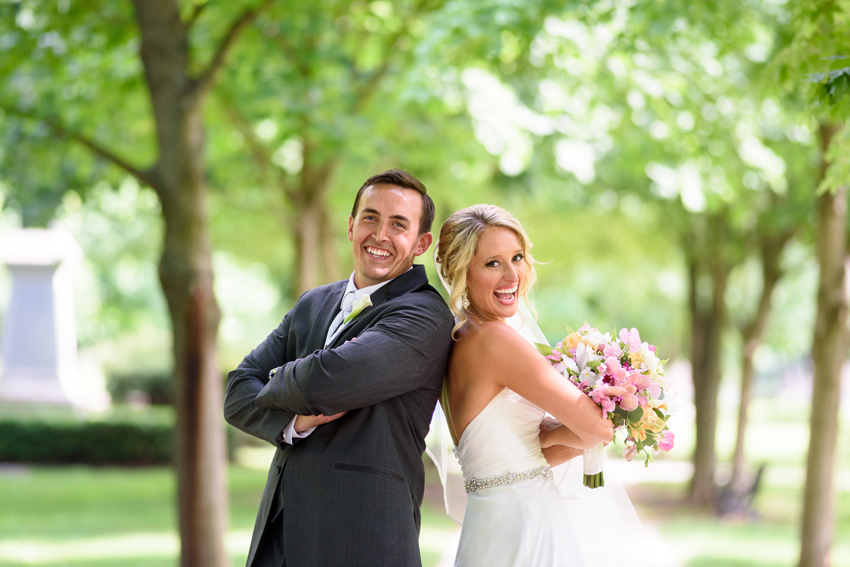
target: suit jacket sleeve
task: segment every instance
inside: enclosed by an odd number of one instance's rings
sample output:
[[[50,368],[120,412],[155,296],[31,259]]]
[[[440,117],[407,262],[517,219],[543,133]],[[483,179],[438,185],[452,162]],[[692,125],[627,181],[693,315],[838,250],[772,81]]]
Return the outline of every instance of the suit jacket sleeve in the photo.
[[[285,361],[287,342],[292,311],[290,311],[277,328],[232,371],[228,374],[224,404],[225,420],[233,426],[251,435],[269,442],[277,447],[281,447],[280,435],[296,413],[283,409],[261,408],[256,404],[258,394],[269,381],[268,374],[271,369],[279,366]]]
[[[435,376],[442,376],[451,346],[451,318],[441,299],[431,302],[429,298],[414,302],[398,302],[374,324],[353,340],[333,349],[318,350],[303,358],[285,364],[263,388],[255,400],[259,408],[278,409],[297,414],[321,414],[328,415],[369,406],[420,388],[434,387]]]

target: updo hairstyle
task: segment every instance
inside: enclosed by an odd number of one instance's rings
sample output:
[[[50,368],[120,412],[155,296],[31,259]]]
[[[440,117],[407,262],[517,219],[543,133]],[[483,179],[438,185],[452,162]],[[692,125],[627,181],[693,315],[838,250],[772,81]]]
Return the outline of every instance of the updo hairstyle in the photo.
[[[521,223],[509,212],[497,206],[488,204],[478,204],[459,210],[450,216],[441,227],[438,243],[435,248],[435,259],[439,275],[450,291],[449,307],[458,320],[452,331],[453,339],[457,330],[465,324],[468,318],[463,302],[464,294],[467,288],[467,275],[481,235],[489,228],[505,228],[511,230],[517,237],[521,245],[527,269],[526,277],[518,291],[518,298],[524,297],[536,281],[533,258],[530,252],[532,245]]]

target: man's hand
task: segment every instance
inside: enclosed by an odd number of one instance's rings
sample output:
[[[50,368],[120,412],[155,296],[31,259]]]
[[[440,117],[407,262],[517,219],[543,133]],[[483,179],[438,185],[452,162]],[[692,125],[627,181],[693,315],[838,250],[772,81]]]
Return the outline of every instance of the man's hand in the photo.
[[[348,412],[344,411],[330,416],[319,415],[315,416],[308,416],[300,415],[295,418],[294,431],[300,434],[304,431],[320,425],[325,424],[340,418]]]

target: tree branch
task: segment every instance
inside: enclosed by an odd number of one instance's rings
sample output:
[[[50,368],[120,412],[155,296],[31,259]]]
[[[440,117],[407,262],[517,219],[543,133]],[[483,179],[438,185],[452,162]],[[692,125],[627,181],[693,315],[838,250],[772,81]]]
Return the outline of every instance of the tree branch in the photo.
[[[285,225],[291,222],[292,218],[281,205],[279,194],[271,190],[274,183],[287,199],[292,199],[291,189],[283,173],[273,162],[271,150],[258,138],[249,121],[241,112],[231,99],[223,95],[219,99],[228,117],[245,139],[255,160],[260,167],[262,186],[266,193],[267,201],[271,209],[280,222]]]
[[[259,14],[270,6],[274,0],[264,0],[259,6],[246,10],[231,23],[230,27],[219,45],[212,59],[207,66],[194,81],[194,86],[197,93],[202,93],[210,88],[216,75],[223,65],[226,58],[229,52],[233,47],[238,37],[256,18]]]
[[[424,11],[429,0],[420,0],[414,8],[409,12],[408,16],[397,32],[390,37],[389,41],[387,41],[383,60],[380,65],[368,78],[360,87],[357,92],[354,107],[355,112],[360,112],[365,105],[374,93],[380,81],[386,74],[389,70],[391,60],[396,51],[396,47],[399,41],[405,34],[410,20]],[[353,65],[351,66],[352,74],[356,74],[356,69]]]
[[[202,13],[209,4],[209,2],[206,2],[202,4],[196,4],[188,20],[184,24],[187,33],[196,22]]]
[[[119,167],[142,183],[151,187],[156,190],[157,186],[155,169],[140,169],[134,166],[99,143],[81,133],[70,130],[56,118],[41,116],[31,112],[25,111],[0,103],[0,109],[10,114],[40,122],[46,125],[58,135],[78,142],[99,157]]]

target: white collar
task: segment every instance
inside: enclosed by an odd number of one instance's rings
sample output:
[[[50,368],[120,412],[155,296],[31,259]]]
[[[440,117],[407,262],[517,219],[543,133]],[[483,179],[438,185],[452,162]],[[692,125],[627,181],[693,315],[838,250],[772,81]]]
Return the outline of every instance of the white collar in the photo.
[[[354,272],[352,272],[345,290],[344,295],[353,292],[355,295],[355,301],[366,295],[370,295],[382,287],[388,284],[396,278],[388,280],[369,286],[358,289],[354,282]],[[412,265],[405,273],[411,270],[413,266]]]

